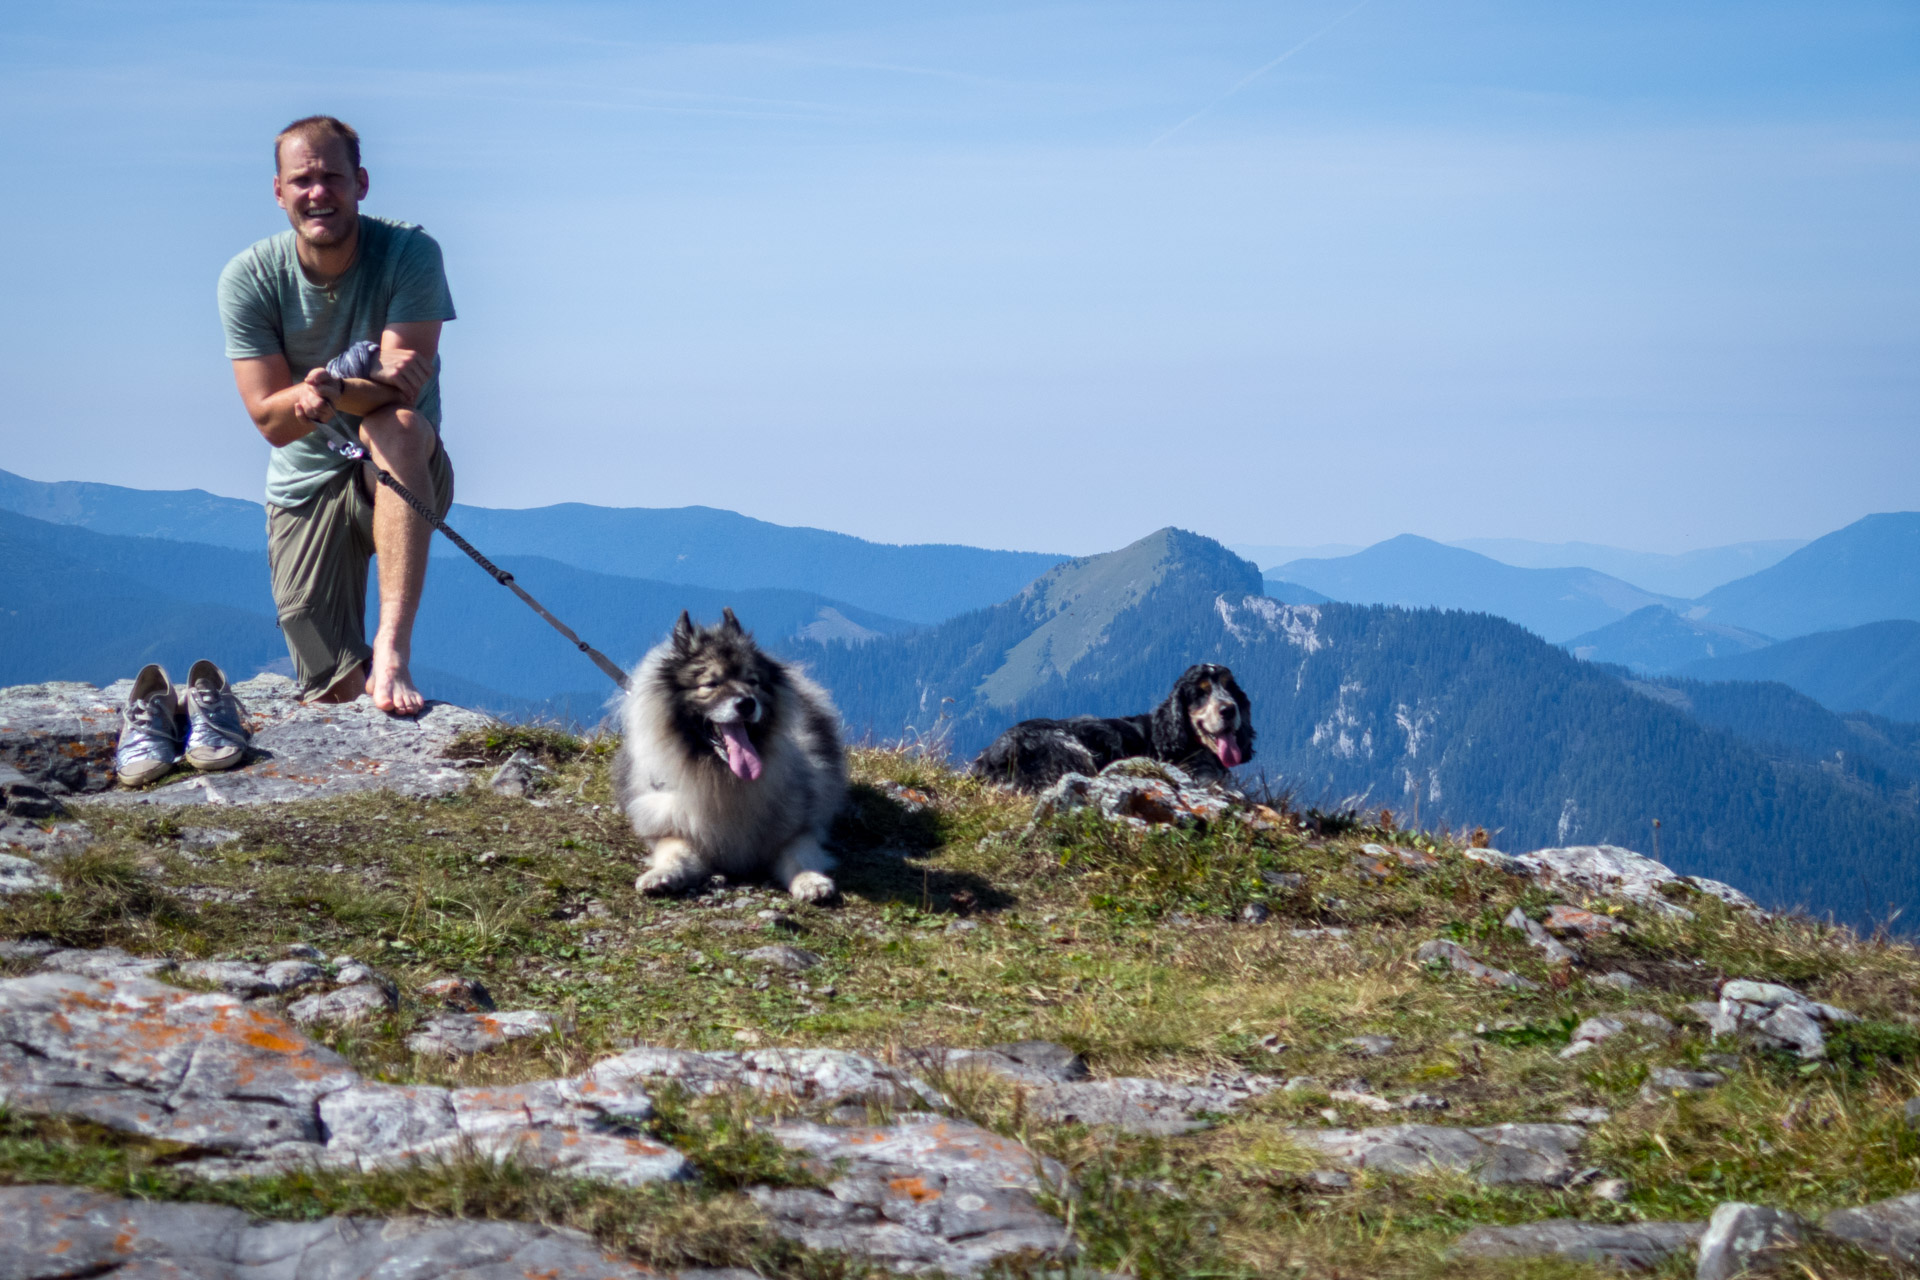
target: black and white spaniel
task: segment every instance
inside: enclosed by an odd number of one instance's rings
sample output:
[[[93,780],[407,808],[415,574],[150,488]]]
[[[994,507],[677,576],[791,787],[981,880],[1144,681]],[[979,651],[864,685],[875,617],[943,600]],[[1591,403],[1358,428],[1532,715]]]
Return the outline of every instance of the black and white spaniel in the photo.
[[[1109,718],[1086,716],[1022,721],[1004,732],[972,763],[973,774],[1026,791],[1041,790],[1069,772],[1093,775],[1120,758],[1145,757],[1173,764],[1201,782],[1219,781],[1254,755],[1249,700],[1225,665],[1197,663],[1181,676],[1166,699],[1149,714]]]

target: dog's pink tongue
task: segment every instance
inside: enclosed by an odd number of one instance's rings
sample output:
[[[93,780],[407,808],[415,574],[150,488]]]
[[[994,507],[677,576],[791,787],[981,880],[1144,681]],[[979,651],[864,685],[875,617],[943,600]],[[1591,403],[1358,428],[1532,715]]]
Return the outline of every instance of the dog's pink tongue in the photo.
[[[1214,748],[1217,756],[1226,767],[1233,768],[1242,764],[1244,758],[1236,738],[1231,735],[1219,735],[1214,742]]]
[[[726,746],[728,767],[736,777],[750,781],[758,780],[762,773],[763,765],[759,755],[750,741],[744,724],[736,721],[720,725],[719,728]]]

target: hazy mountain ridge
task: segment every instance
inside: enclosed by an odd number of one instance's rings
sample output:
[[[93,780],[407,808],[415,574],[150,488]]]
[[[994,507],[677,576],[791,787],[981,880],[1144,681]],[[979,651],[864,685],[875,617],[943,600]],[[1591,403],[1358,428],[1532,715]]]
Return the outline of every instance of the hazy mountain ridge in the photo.
[[[1621,665],[1643,674],[1665,674],[1699,661],[1749,652],[1773,644],[1772,638],[1742,629],[1688,618],[1664,606],[1650,605],[1612,624],[1562,642],[1562,647],[1583,660]]]
[[[160,661],[180,675],[198,657],[213,657],[238,680],[266,667],[285,669],[286,647],[277,627],[265,553],[146,537],[111,535],[0,511],[0,684],[76,679],[103,684],[132,674],[147,661]],[[422,685],[430,694],[509,713],[590,687],[600,679],[584,658],[512,595],[463,558],[434,562],[414,635]],[[909,624],[810,593],[772,589],[727,591],[607,576],[536,557],[506,556],[497,561],[543,603],[616,661],[630,663],[665,634],[682,608],[710,620],[729,604],[768,638],[799,634],[847,639],[896,632]],[[377,583],[369,577],[368,623],[377,620]]]
[[[1064,558],[1056,555],[939,544],[893,545],[812,528],[782,526],[715,508],[612,508],[570,503],[518,511],[454,505],[447,521],[494,560],[509,556],[539,556],[599,574],[724,590],[792,589],[850,603],[880,616],[925,623],[1000,602]],[[194,491],[151,491],[80,482],[38,483],[0,470],[0,510],[102,533],[265,551],[265,515],[261,504]],[[452,545],[436,537],[431,546],[435,558],[464,558]]]
[[[1873,514],[1814,541],[1766,569],[1708,592],[1689,611],[1694,618],[1745,628],[1784,639],[1892,619],[1920,620],[1920,511]]]
[[[1694,599],[1719,586],[1771,566],[1807,543],[1799,539],[1754,541],[1677,553],[1646,552],[1587,542],[1549,543],[1509,538],[1473,538],[1449,543],[1519,568],[1561,568],[1582,567],[1596,570],[1651,591],[1683,599]]]
[[[1513,567],[1479,554],[1412,535],[1400,535],[1351,556],[1328,560],[1297,560],[1274,568],[1271,577],[1301,584],[1340,602],[1465,609],[1507,618],[1551,640],[1561,640],[1596,629],[1652,604],[1684,609],[1689,602],[1660,595],[1586,568],[1525,569]]]
[[[1753,652],[1713,658],[1678,667],[1673,673],[1698,680],[1778,681],[1801,691],[1832,710],[1866,712],[1896,720],[1920,722],[1920,622],[1894,619],[1789,639]]]

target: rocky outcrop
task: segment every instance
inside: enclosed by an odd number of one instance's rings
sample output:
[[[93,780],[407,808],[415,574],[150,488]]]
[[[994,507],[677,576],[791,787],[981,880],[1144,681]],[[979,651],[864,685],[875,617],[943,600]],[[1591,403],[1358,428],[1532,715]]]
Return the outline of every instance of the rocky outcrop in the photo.
[[[1096,778],[1070,772],[1040,794],[1033,808],[1034,823],[1089,807],[1105,819],[1140,828],[1165,825],[1196,826],[1222,818],[1235,809],[1238,797],[1217,786],[1204,786],[1173,765],[1145,759],[1125,759],[1108,766]]]
[[[0,1275],[12,1277],[193,1277],[197,1280],[277,1280],[282,1277],[326,1277],[330,1280],[380,1280],[395,1276],[457,1275],[475,1280],[521,1280],[532,1275],[564,1280],[660,1280],[661,1274],[610,1255],[584,1235],[522,1223],[399,1219],[332,1218],[314,1222],[254,1222],[246,1212],[225,1207],[122,1199],[83,1189],[55,1186],[0,1187]],[[687,1272],[681,1280],[749,1280],[748,1272]]]
[[[1034,1092],[1027,1104],[1030,1115],[1051,1123],[1077,1123],[1093,1126],[1111,1126],[1127,1132],[1150,1135],[1176,1135],[1208,1128],[1207,1114],[1223,1114],[1282,1086],[1277,1076],[1221,1075],[1212,1079],[1188,1083],[1142,1078],[1123,1078],[1054,1084]]]
[[[1828,1213],[1819,1223],[1823,1230],[1868,1252],[1911,1264],[1920,1264],[1920,1193],[1911,1193],[1882,1201]]]
[[[1466,1174],[1484,1184],[1565,1185],[1575,1174],[1574,1157],[1585,1138],[1584,1129],[1570,1124],[1505,1124],[1473,1128],[1406,1124],[1356,1129],[1293,1129],[1287,1135],[1301,1146],[1320,1153],[1341,1167],[1397,1174],[1418,1174],[1442,1171]]]
[[[1022,1145],[965,1122],[939,1116],[908,1114],[884,1128],[828,1126],[802,1121],[779,1122],[767,1128],[776,1141],[804,1155],[807,1168],[826,1183],[824,1190],[758,1188],[751,1194],[781,1232],[813,1248],[839,1250],[874,1258],[902,1270],[939,1269],[953,1274],[972,1275],[1000,1257],[1023,1252],[1062,1254],[1072,1251],[1065,1226],[1040,1208],[1036,1193],[1066,1190],[1065,1172],[1057,1163],[1037,1158]]]
[[[1546,1256],[1559,1256],[1575,1261],[1608,1264],[1630,1271],[1652,1271],[1672,1256],[1689,1250],[1705,1231],[1704,1223],[1658,1222],[1607,1224],[1558,1219],[1516,1226],[1475,1228],[1459,1238],[1454,1249],[1460,1256],[1492,1259]]]
[[[1806,1222],[1792,1213],[1740,1202],[1727,1202],[1717,1206],[1700,1241],[1695,1280],[1735,1280],[1739,1277],[1765,1274],[1773,1270],[1768,1264],[1784,1261],[1781,1256],[1805,1242],[1811,1230]]]
[[[1036,1196],[1065,1186],[1065,1172],[1009,1138],[923,1109],[944,1102],[925,1082],[861,1055],[833,1049],[705,1053],[644,1047],[601,1061],[578,1076],[506,1086],[455,1089],[365,1081],[339,1056],[307,1040],[293,1025],[227,991],[194,993],[139,976],[92,977],[56,971],[0,982],[0,1104],[24,1114],[74,1115],[113,1129],[181,1143],[190,1157],[174,1167],[209,1180],[308,1168],[375,1169],[424,1160],[489,1158],[627,1186],[687,1178],[694,1172],[683,1154],[644,1135],[654,1106],[646,1085],[668,1080],[699,1095],[740,1089],[818,1104],[866,1103],[914,1108],[881,1125],[784,1120],[763,1125],[824,1181],[824,1190],[759,1188],[753,1194],[778,1230],[809,1245],[864,1254],[897,1269],[972,1274],[1010,1253],[1066,1253],[1069,1235]],[[177,1218],[156,1216],[153,1260],[176,1259],[193,1274],[247,1275],[226,1240],[227,1220]],[[8,1269],[6,1249],[55,1248],[71,1214],[100,1222],[134,1212],[117,1201],[54,1198],[41,1215],[53,1235],[8,1235],[0,1213],[0,1275],[43,1273]],[[563,1238],[529,1227],[475,1262],[477,1276],[539,1256],[562,1275],[635,1273],[566,1270],[545,1240]],[[357,1254],[328,1264],[327,1275],[361,1275]],[[360,1239],[361,1223],[335,1222],[340,1239]],[[389,1223],[397,1241],[411,1241],[415,1226]],[[104,972],[140,964],[120,954]],[[179,1240],[200,1240],[199,1251],[180,1253]],[[192,1227],[187,1236],[167,1235],[176,1221]],[[399,1267],[409,1255],[401,1248],[388,1253]]]
[[[447,760],[446,748],[462,733],[490,725],[490,717],[444,703],[432,703],[417,717],[399,720],[375,709],[369,699],[339,705],[301,705],[293,682],[278,676],[262,676],[234,685],[253,733],[254,755],[244,767],[223,774],[177,774],[154,787],[135,792],[113,791],[112,759],[128,682],[97,689],[84,683],[64,682],[0,689],[0,764],[11,765],[30,781],[51,791],[102,792],[110,802],[171,805],[256,803],[316,798],[381,788],[416,796],[449,794],[466,786],[469,768],[482,762]]]
[[[1548,848],[1515,857],[1483,849],[1468,851],[1468,855],[1503,866],[1505,870],[1527,876],[1544,885],[1591,897],[1624,899],[1661,914],[1690,919],[1693,913],[1671,900],[1662,890],[1669,887],[1711,896],[1741,910],[1762,914],[1753,899],[1728,885],[1708,878],[1679,875],[1662,863],[1621,846],[1602,845]]]
[[[1716,1035],[1737,1036],[1763,1048],[1789,1049],[1806,1061],[1825,1057],[1825,1027],[1860,1021],[1852,1012],[1809,999],[1791,988],[1778,984],[1746,980],[1730,980],[1722,985],[1717,1005],[1703,1002],[1690,1006]]]

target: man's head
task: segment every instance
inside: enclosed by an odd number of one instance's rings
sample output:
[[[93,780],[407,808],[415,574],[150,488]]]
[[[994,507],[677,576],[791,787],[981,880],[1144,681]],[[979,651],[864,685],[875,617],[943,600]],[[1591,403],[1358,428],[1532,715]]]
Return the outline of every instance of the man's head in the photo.
[[[358,134],[348,125],[331,116],[311,116],[290,124],[276,137],[275,199],[286,212],[298,238],[317,248],[328,248],[349,241],[357,226],[357,206],[370,189],[368,175],[360,165]]]

